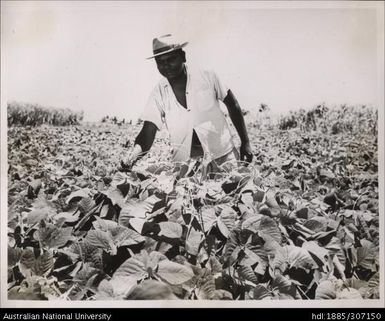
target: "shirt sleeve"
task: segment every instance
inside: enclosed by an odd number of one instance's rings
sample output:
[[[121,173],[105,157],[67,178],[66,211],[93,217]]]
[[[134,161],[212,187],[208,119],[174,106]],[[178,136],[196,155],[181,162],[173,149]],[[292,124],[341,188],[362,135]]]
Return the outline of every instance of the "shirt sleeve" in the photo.
[[[157,86],[152,92],[149,97],[146,104],[144,109],[140,117],[143,121],[149,121],[153,123],[157,126],[158,130],[161,130],[163,126],[163,119],[162,114],[164,114],[164,109],[163,109],[160,97]]]
[[[223,103],[223,101],[227,95],[229,89],[226,84],[223,83],[218,76],[214,71],[211,71],[211,81],[213,82],[214,90],[215,90],[217,99],[221,100]]]

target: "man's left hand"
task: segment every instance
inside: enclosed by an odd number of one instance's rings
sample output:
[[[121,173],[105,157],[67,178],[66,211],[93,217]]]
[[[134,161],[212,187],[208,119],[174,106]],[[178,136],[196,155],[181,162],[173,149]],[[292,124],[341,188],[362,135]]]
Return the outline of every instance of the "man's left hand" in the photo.
[[[242,143],[240,149],[240,159],[241,161],[245,161],[250,164],[253,158],[253,154],[251,150],[250,143]]]

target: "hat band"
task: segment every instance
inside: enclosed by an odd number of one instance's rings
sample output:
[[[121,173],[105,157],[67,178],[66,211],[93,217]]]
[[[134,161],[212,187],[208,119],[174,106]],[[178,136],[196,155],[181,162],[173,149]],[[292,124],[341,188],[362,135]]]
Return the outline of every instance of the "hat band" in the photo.
[[[173,45],[169,45],[159,48],[153,50],[153,53],[156,54],[167,51],[177,48],[179,46]]]

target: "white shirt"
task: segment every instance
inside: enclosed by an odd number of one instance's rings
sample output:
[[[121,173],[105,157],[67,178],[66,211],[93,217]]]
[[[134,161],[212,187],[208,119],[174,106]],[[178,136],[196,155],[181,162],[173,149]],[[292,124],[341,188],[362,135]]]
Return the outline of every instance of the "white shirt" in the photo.
[[[187,109],[182,106],[177,100],[171,86],[166,78],[161,79],[150,95],[141,118],[143,120],[153,122],[159,130],[166,126],[170,136],[170,141],[173,148],[173,161],[187,161],[190,157],[193,130],[194,128],[200,141],[206,157],[212,160],[221,157],[228,153],[235,147],[232,139],[230,130],[224,114],[220,108],[219,100],[223,101],[227,94],[228,88],[221,82],[213,71],[190,71],[186,65],[187,76],[186,93]]]

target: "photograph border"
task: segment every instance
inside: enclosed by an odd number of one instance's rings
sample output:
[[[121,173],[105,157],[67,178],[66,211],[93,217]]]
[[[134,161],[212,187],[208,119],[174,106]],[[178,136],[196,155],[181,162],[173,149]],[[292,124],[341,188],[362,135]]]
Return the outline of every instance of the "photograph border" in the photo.
[[[110,308],[142,308],[153,307],[166,308],[184,307],[188,308],[203,307],[242,308],[331,308],[376,308],[385,307],[384,270],[385,255],[384,250],[384,221],[385,217],[384,202],[384,79],[384,2],[370,1],[366,2],[356,1],[351,2],[339,1],[289,2],[285,1],[267,2],[247,2],[225,1],[228,5],[243,9],[248,7],[276,9],[289,8],[295,9],[299,8],[318,9],[332,8],[375,9],[377,13],[377,46],[378,86],[377,90],[378,94],[378,175],[379,179],[380,231],[380,300],[324,300],[268,301],[191,301],[186,300],[174,301],[80,301],[40,301],[18,300],[8,300],[7,295],[7,188],[8,181],[7,176],[8,155],[7,146],[7,99],[6,92],[3,96],[3,85],[4,75],[1,74],[1,175],[1,218],[1,242],[0,252],[1,262],[1,278],[0,307],[5,308],[91,308],[95,309]],[[1,6],[6,5],[6,1],[2,1]],[[3,59],[1,59],[2,68],[3,70]],[[219,2],[211,2],[210,5],[214,4]],[[3,49],[1,55],[3,56]]]

